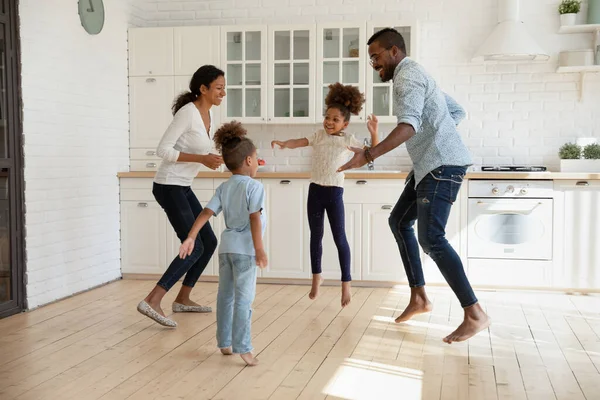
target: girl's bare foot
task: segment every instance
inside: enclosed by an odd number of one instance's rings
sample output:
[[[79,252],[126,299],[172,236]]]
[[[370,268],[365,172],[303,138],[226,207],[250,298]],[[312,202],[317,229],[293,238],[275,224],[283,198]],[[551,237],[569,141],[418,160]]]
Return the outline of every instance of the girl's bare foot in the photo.
[[[226,347],[228,348],[221,348],[220,350],[223,355],[231,355],[233,354],[232,349],[231,347]]]
[[[323,282],[323,278],[322,278],[321,274],[313,274],[312,281],[312,285],[311,290],[309,294],[309,299],[313,300],[318,296],[319,290],[320,287]]]
[[[258,359],[250,352],[251,353],[240,354],[241,357],[245,362],[248,366],[254,366],[258,365]]]
[[[491,324],[491,320],[477,302],[475,305],[468,307],[464,309],[464,319],[461,325],[452,333],[443,339],[443,341],[449,344],[455,342],[459,342],[467,340],[481,331],[488,328]]]
[[[341,306],[344,307],[350,304],[352,296],[351,291],[351,283],[352,282],[348,281],[346,282],[342,282],[342,291]]]
[[[404,322],[409,320],[416,315],[429,312],[432,310],[432,304],[427,297],[424,287],[420,287],[418,288],[411,288],[411,296],[410,301],[408,305],[401,315],[395,319],[395,322],[398,323]]]

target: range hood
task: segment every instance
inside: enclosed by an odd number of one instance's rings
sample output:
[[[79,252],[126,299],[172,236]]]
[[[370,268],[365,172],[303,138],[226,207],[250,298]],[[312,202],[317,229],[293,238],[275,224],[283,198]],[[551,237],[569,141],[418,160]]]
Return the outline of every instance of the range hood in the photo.
[[[487,61],[547,61],[550,57],[535,41],[526,30],[523,23],[519,18],[519,0],[498,0],[498,23],[491,34],[474,55],[472,61],[476,62]]]

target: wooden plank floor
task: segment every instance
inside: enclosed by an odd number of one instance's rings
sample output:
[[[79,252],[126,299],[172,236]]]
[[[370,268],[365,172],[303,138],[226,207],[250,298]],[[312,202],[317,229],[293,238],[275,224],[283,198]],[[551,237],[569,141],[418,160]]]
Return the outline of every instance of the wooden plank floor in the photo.
[[[247,368],[238,356],[224,357],[216,350],[215,314],[177,314],[178,329],[164,329],[136,312],[135,306],[154,284],[148,281],[120,281],[27,313],[0,320],[0,399],[286,399],[486,399],[555,399],[559,400],[600,399],[600,296],[569,296],[560,294],[507,292],[478,292],[482,304],[493,319],[492,327],[465,343],[446,345],[440,340],[461,322],[462,310],[449,289],[429,288],[435,311],[400,326],[392,321],[409,300],[408,288],[355,288],[351,306],[340,309],[340,288],[324,287],[319,298],[314,301],[307,299],[307,286],[259,285],[253,312],[253,343],[260,360],[259,367]],[[195,301],[215,307],[217,284],[201,282],[194,291]],[[167,310],[177,290],[172,290],[162,304]]]

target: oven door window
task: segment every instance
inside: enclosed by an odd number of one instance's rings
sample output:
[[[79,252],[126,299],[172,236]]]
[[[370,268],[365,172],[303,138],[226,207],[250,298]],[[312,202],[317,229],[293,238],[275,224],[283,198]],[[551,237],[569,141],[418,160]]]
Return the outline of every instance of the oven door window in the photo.
[[[468,257],[475,258],[503,259],[552,260],[552,242],[553,208],[552,199],[469,199],[468,217],[469,221],[468,232]]]

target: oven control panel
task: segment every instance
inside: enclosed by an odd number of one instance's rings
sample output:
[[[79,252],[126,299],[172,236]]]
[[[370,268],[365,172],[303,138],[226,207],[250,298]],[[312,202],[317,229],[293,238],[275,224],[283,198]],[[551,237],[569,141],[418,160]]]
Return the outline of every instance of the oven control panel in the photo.
[[[553,198],[553,194],[554,190],[552,181],[518,180],[513,181],[493,180],[469,180],[468,197],[473,198]]]

